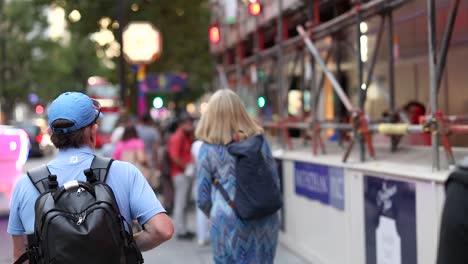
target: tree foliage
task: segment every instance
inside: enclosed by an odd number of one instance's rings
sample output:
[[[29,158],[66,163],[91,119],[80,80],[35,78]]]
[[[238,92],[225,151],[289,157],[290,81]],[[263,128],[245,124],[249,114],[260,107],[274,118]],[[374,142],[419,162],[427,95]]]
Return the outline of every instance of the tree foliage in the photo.
[[[207,33],[210,18],[206,0],[110,0],[88,1],[64,0],[23,0],[19,1],[5,1],[0,20],[3,30],[0,35],[4,36],[7,57],[4,62],[7,77],[5,86],[0,88],[1,95],[8,99],[24,100],[29,92],[37,92],[44,101],[48,101],[64,90],[83,90],[88,77],[94,75],[105,76],[113,82],[118,83],[118,66],[113,69],[106,68],[96,53],[101,47],[89,39],[91,34],[100,30],[99,20],[104,17],[109,17],[113,22],[117,20],[119,1],[123,1],[126,21],[149,21],[161,31],[163,38],[163,53],[160,59],[148,67],[148,72],[186,72],[189,76],[188,88],[181,98],[188,100],[194,99],[204,92],[210,84],[212,69],[208,48]],[[62,42],[49,39],[46,33],[48,25],[45,10],[52,6],[58,6],[64,8],[66,19],[72,10],[79,10],[82,19],[75,23],[67,23],[71,38],[67,45]],[[126,65],[128,87],[134,87],[134,79],[131,67]],[[109,25],[108,29],[117,37],[117,29]],[[136,5],[139,10],[132,12],[132,4],[134,10]],[[119,58],[113,58],[116,66]]]
[[[207,37],[207,33],[210,21],[209,9],[207,4],[209,0],[111,0],[89,1],[73,1],[57,0],[52,2],[64,8],[67,14],[77,9],[82,15],[80,22],[71,24],[70,29],[75,35],[86,36],[99,30],[99,22],[101,18],[108,17],[114,22],[118,21],[119,4],[123,3],[124,19],[126,24],[132,21],[149,21],[161,32],[163,39],[163,51],[161,57],[147,68],[147,72],[186,72],[189,76],[189,81],[183,96],[179,96],[183,101],[192,100],[204,93],[209,86],[212,74],[212,68]],[[127,64],[127,81],[130,87],[134,87],[134,77],[130,65]],[[116,68],[109,77],[113,82],[118,82],[118,73]],[[117,29],[109,25],[108,29],[113,31],[114,35],[117,36]],[[52,1],[42,0],[35,0],[43,3]],[[137,7],[137,11],[132,11],[132,6]],[[118,65],[117,57],[113,61]]]
[[[2,62],[4,77],[4,86],[0,87],[2,96],[7,99],[7,102],[24,101],[29,93],[33,92],[38,94],[42,103],[46,103],[63,91],[68,90],[84,91],[86,78],[97,73],[106,74],[106,69],[98,59],[95,52],[95,44],[88,38],[76,36],[72,34],[68,43],[58,40],[53,40],[48,37],[47,31],[48,27],[46,6],[36,6],[27,1],[9,1],[4,4],[1,17],[2,33],[2,42],[5,50]]]

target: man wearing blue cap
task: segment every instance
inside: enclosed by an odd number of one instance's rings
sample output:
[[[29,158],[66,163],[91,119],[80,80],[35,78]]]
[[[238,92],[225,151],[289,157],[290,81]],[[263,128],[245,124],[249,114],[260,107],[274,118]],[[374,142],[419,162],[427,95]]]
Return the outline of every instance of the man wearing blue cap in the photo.
[[[62,94],[53,101],[48,112],[48,121],[52,141],[59,150],[58,155],[46,165],[51,175],[57,175],[57,181],[60,186],[67,182],[76,181],[86,182],[86,178],[83,172],[90,167],[94,157],[95,140],[98,127],[97,120],[102,116],[99,103],[84,94],[76,92],[67,92]],[[144,227],[143,231],[135,234],[134,238],[140,250],[144,251],[149,250],[170,239],[173,233],[173,224],[151,188],[141,173],[137,168],[127,162],[114,161],[108,171],[107,184],[113,191],[122,216],[128,223],[136,220]],[[17,181],[12,197],[11,208],[7,232],[12,235],[14,246],[14,260],[18,259],[25,250],[25,235],[34,233],[35,203],[39,196],[39,192],[29,178],[25,175]],[[108,234],[110,239],[113,234]]]

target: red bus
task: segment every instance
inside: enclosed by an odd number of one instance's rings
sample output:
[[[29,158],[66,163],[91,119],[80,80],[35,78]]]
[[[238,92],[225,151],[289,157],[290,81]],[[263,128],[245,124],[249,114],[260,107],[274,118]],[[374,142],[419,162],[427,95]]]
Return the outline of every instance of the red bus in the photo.
[[[88,79],[86,91],[87,95],[96,100],[100,103],[101,107],[101,111],[104,116],[100,123],[96,140],[96,147],[99,148],[106,144],[111,142],[111,138],[112,132],[115,128],[117,126],[120,115],[119,96],[119,87],[110,83],[103,77],[93,76]]]

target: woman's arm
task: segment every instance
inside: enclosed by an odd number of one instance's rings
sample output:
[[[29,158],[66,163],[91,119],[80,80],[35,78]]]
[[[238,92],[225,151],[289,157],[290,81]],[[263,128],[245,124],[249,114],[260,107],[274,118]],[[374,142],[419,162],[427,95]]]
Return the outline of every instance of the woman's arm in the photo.
[[[211,198],[212,178],[212,170],[211,163],[209,157],[209,148],[204,144],[201,148],[199,154],[197,164],[197,179],[198,189],[197,204],[200,209],[209,217],[212,204]]]

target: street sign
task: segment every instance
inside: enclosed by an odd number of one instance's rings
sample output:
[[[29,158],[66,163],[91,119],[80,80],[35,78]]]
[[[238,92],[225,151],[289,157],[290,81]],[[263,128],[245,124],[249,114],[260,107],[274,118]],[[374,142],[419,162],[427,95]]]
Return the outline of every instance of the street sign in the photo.
[[[151,23],[147,22],[130,22],[125,28],[123,32],[123,50],[124,56],[127,61],[132,64],[148,64],[156,60],[160,55],[162,51],[162,38],[160,33]]]
[[[150,73],[146,75],[146,79],[142,84],[144,92],[179,92],[183,91],[188,81],[188,77],[186,73],[164,73],[158,74]]]

